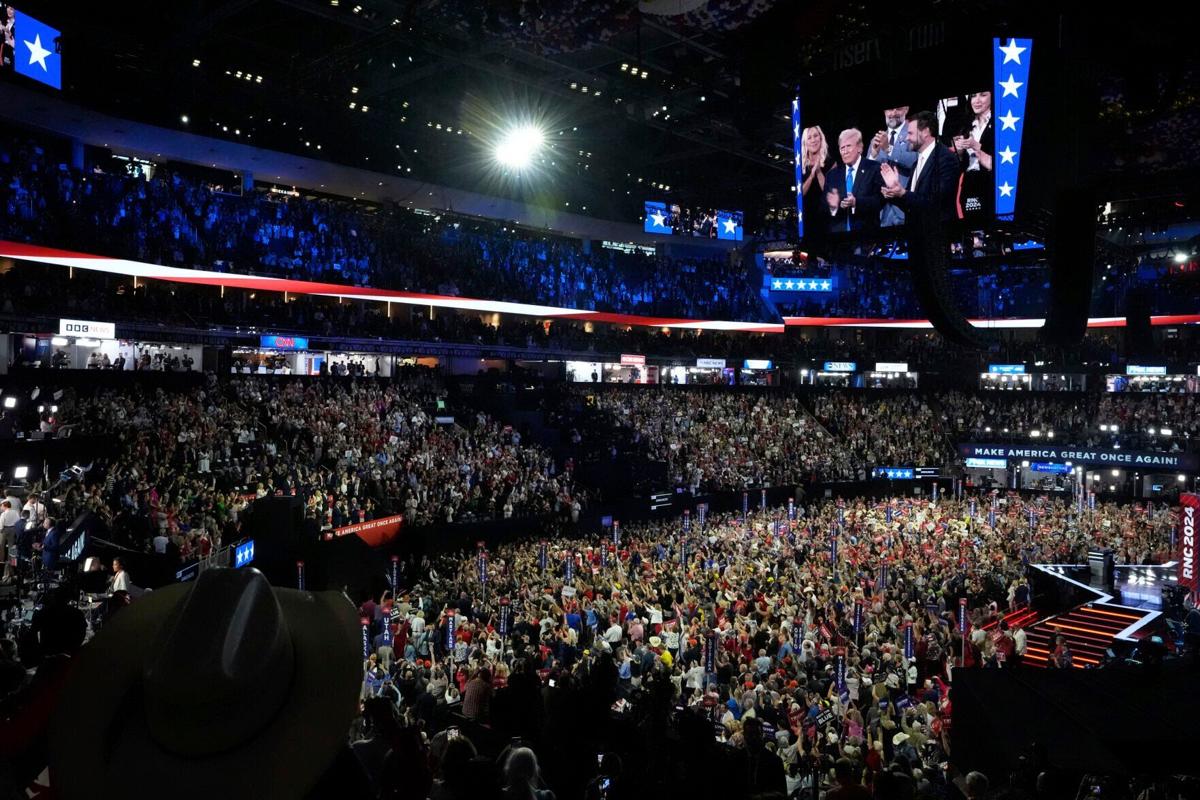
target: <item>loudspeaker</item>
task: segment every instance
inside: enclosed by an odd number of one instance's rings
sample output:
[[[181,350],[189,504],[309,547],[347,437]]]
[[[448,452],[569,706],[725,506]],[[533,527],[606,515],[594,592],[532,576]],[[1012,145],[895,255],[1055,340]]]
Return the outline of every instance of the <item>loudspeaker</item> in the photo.
[[[1054,223],[1047,243],[1050,257],[1050,290],[1046,322],[1040,334],[1042,340],[1053,345],[1073,345],[1081,342],[1086,332],[1093,285],[1093,268],[1096,256],[1095,210],[1097,205],[1095,189],[1075,186],[1069,191],[1058,191],[1055,201]]]
[[[965,347],[979,349],[984,347],[983,339],[956,306],[948,277],[949,239],[945,226],[934,213],[922,213],[920,209],[913,208],[908,211],[909,260],[915,290],[922,307],[934,328],[948,340]]]

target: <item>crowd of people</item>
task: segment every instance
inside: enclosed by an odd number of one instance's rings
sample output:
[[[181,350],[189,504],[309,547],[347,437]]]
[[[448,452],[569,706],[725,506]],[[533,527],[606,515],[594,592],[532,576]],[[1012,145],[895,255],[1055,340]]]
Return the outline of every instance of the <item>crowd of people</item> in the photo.
[[[81,481],[70,485],[61,498],[65,508],[92,511],[103,521],[119,544],[141,551],[172,553],[185,562],[240,539],[246,510],[256,498],[294,494],[303,500],[306,526],[315,534],[384,516],[402,513],[408,526],[555,515],[576,520],[589,495],[575,483],[570,463],[558,463],[545,449],[522,441],[521,432],[467,406],[436,408],[440,389],[429,376],[406,376],[403,382],[286,381],[239,377],[221,381],[210,375],[204,386],[184,391],[130,387],[65,398],[53,418],[53,427],[73,426],[75,437],[102,436],[113,442],[111,457],[98,459]]]
[[[1065,501],[1023,500],[1015,496],[997,498],[994,526],[982,511],[988,499],[825,501],[797,509],[793,520],[782,507],[742,515],[718,514],[684,528],[679,520],[623,526],[586,541],[567,537],[504,543],[490,552],[484,593],[475,553],[456,552],[424,560],[413,583],[395,597],[368,598],[360,610],[374,637],[363,683],[365,731],[354,745],[372,785],[386,796],[417,766],[418,753],[379,741],[402,730],[427,732],[434,770],[419,773],[433,797],[483,796],[504,786],[515,747],[536,751],[542,770],[520,773],[531,789],[584,797],[687,796],[786,796],[815,785],[833,797],[954,797],[955,784],[971,798],[969,779],[945,768],[951,752],[950,686],[956,668],[1019,666],[1025,651],[1025,632],[1004,618],[1029,603],[1026,563],[1075,563],[1093,546],[1113,546],[1121,563],[1157,563],[1168,557],[1169,513],[1104,504],[1084,517]],[[967,631],[961,635],[956,615],[960,597],[967,600]],[[444,757],[453,746],[465,749],[467,764]],[[1026,522],[1030,509],[1039,514],[1036,528]]]
[[[0,144],[0,207],[7,211],[0,223],[0,237],[169,265],[480,298],[649,315],[760,320],[766,314],[752,266],[746,268],[723,253],[707,259],[617,252],[572,239],[449,214],[419,213],[395,206],[380,206],[329,197],[289,197],[255,191],[232,193],[204,178],[161,168],[147,179],[102,171],[76,171],[52,151],[56,144],[12,136]]]

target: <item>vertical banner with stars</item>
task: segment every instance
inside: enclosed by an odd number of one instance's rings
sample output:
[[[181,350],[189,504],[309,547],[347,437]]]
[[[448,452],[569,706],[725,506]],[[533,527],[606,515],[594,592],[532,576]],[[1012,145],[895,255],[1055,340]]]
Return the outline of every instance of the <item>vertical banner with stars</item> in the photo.
[[[792,101],[792,108],[791,121],[793,137],[794,171],[797,217],[797,232],[798,240],[802,242],[804,235],[803,196],[800,190],[803,184],[803,148],[800,106],[800,99],[798,95]]]
[[[997,37],[993,42],[994,70],[994,107],[999,115],[995,117],[995,214],[999,220],[1012,220],[1015,211],[1021,147],[1030,69],[1032,39],[1009,38],[1007,44]]]

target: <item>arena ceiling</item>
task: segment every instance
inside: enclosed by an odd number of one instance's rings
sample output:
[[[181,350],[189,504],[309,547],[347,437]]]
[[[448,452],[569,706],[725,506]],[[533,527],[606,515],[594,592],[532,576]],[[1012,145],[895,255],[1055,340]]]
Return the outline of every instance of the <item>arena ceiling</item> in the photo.
[[[953,3],[919,0],[904,5],[903,16],[877,14],[865,0],[594,0],[582,3],[556,0],[194,0],[108,4],[59,4],[32,0],[19,7],[63,29],[69,63],[64,90],[73,101],[136,119],[442,184],[509,196],[612,219],[637,221],[644,198],[746,210],[751,219],[767,207],[792,203],[788,104],[798,80],[826,71],[833,53],[870,39],[910,35],[922,25],[948,23],[950,29],[1012,23],[1012,4],[989,0]],[[531,181],[500,174],[490,162],[488,143],[503,126],[530,117],[547,128],[552,146],[542,175]]]

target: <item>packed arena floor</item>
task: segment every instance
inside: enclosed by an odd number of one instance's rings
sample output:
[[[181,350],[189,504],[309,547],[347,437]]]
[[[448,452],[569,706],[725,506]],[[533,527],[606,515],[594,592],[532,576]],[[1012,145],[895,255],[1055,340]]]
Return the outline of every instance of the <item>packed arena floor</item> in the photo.
[[[1189,26],[1125,26],[1118,48],[1093,15],[1064,3],[906,4],[902,20],[861,4],[722,0],[550,2],[20,4],[0,6],[0,800],[134,797],[215,800],[1200,800],[1200,768],[1189,733],[1200,714],[1200,549],[1200,233],[1189,142],[1198,119]]]

